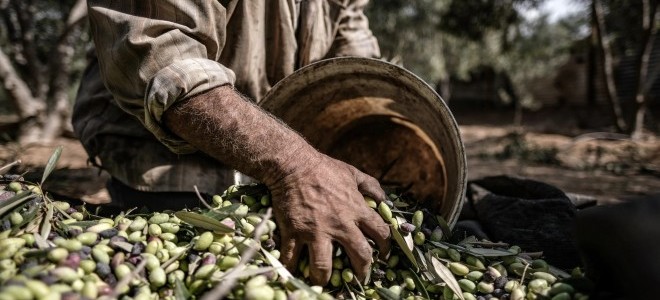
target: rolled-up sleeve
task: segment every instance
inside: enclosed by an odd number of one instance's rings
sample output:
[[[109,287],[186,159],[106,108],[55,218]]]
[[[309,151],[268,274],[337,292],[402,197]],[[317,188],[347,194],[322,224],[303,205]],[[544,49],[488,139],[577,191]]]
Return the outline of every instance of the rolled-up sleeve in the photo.
[[[106,86],[112,94],[120,107],[135,117],[165,145],[176,153],[188,153],[196,151],[190,144],[168,131],[162,124],[162,114],[176,102],[225,84],[233,85],[235,78],[234,72],[217,62],[224,46],[226,17],[225,9],[216,0],[159,0],[103,1],[89,0],[89,18],[102,76]]]

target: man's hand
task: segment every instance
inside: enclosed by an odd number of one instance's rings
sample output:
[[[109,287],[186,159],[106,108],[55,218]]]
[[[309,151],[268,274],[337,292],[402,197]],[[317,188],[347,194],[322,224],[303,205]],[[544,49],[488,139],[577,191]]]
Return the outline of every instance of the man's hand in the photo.
[[[369,270],[373,253],[364,234],[372,238],[378,246],[382,255],[386,255],[389,250],[389,228],[378,214],[366,206],[362,193],[380,201],[385,200],[385,194],[375,179],[346,164],[319,153],[298,134],[235,92],[231,87],[223,86],[175,104],[163,114],[165,124],[170,130],[202,151],[232,167],[266,184],[272,191],[276,218],[280,226],[283,259],[290,270],[294,270],[303,245],[308,247],[311,259],[310,272],[314,284],[325,285],[330,278],[332,267],[332,242],[339,242],[347,252],[353,268],[360,279],[364,279]]]
[[[303,247],[307,246],[310,259],[310,274],[312,282],[317,285],[326,285],[332,273],[333,242],[339,243],[348,254],[352,267],[361,282],[370,271],[372,260],[372,248],[365,238],[365,234],[375,242],[379,249],[379,254],[383,257],[388,254],[390,229],[377,212],[367,206],[362,194],[369,196],[379,201],[385,201],[385,194],[376,179],[365,174],[347,164],[318,153],[313,164],[309,164],[284,177],[269,187],[272,193],[274,210],[281,234],[281,248],[282,260],[289,270],[295,270]]]

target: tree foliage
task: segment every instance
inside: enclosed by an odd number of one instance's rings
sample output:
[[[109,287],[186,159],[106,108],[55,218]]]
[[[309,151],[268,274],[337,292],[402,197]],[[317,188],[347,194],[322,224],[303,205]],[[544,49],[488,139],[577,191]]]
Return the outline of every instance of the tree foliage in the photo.
[[[416,0],[406,1],[386,0],[372,3],[367,12],[370,19],[372,29],[379,40],[383,54],[401,64],[430,83],[447,81],[451,78],[469,79],[471,71],[484,66],[490,67],[511,77],[517,94],[523,99],[530,100],[529,81],[541,76],[546,76],[565,60],[573,43],[584,35],[581,31],[589,19],[583,16],[572,16],[553,23],[545,16],[530,20],[523,16],[523,10],[538,7],[544,0],[511,0],[505,1],[495,0],[473,1],[449,0]]]

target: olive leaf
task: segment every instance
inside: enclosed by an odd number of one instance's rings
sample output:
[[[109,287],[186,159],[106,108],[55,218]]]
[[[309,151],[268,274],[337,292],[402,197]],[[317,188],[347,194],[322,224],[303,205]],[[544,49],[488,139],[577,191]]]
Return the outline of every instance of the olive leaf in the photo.
[[[262,248],[262,251],[265,257],[271,266],[277,271],[278,275],[286,281],[287,280],[291,278],[293,278],[293,276],[283,265],[283,264],[268,251]]]
[[[48,177],[55,167],[57,162],[60,158],[63,147],[62,146],[58,146],[50,157],[46,165],[43,175],[42,174],[41,184],[43,184],[47,177]]]
[[[225,280],[228,278],[247,278],[252,277],[256,275],[263,274],[265,274],[274,270],[274,267],[260,267],[255,269],[249,268],[245,268],[239,271],[237,271],[229,276],[223,276],[229,273],[225,273],[218,277],[219,280]],[[215,279],[215,274],[214,277],[211,277]]]
[[[189,291],[184,284],[177,276],[175,280],[175,284],[174,295],[176,300],[185,300],[190,299],[191,295]]]
[[[395,225],[390,225],[391,231],[392,236],[402,250],[406,256],[415,267],[417,269],[419,269],[419,266],[412,252],[414,248],[414,243],[411,235],[407,235],[406,237],[402,236],[398,229]],[[405,219],[397,216],[396,219],[400,225],[406,221]]]
[[[78,226],[82,228],[84,230],[94,225],[98,224],[98,221],[78,221],[76,222],[70,223],[69,226]]]
[[[408,203],[401,201],[394,201],[393,203],[394,207],[401,208],[409,207],[410,205]]]
[[[570,278],[571,276],[570,274],[562,270],[551,265],[549,265],[549,273],[550,273],[556,276],[556,277],[565,279],[566,278]]]
[[[25,232],[25,230],[24,229],[28,226],[24,226],[27,224],[31,222],[31,220],[34,220],[36,216],[39,211],[39,209],[37,205],[27,205],[28,208],[26,212],[22,213],[23,217],[23,221],[15,226],[11,233],[12,235],[16,234],[21,231]],[[15,211],[22,209],[22,207],[20,207],[14,210]]]
[[[386,288],[380,287],[381,286],[376,286],[375,289],[377,293],[382,299],[387,300],[397,300],[401,299],[401,297],[392,291]],[[431,298],[426,298],[429,299]]]
[[[18,206],[27,201],[36,197],[38,196],[33,194],[32,194],[28,191],[23,191],[16,194],[10,198],[1,202],[0,203],[0,216],[1,216]]]
[[[240,203],[235,203],[228,206],[219,208],[215,208],[203,214],[204,215],[210,217],[214,219],[220,220],[224,219],[233,215],[234,213],[241,205]]]
[[[319,295],[315,291],[311,289],[308,285],[301,281],[297,279],[285,268],[281,262],[266,250],[262,248],[262,252],[271,266],[275,269],[280,277],[286,281],[288,281],[297,288],[304,290],[311,295]]]
[[[478,242],[478,239],[474,236],[469,236],[462,240],[463,241],[458,242],[458,245],[466,247],[465,246],[467,245],[476,242]]]
[[[51,231],[52,225],[51,226],[51,221],[53,217],[53,205],[49,203],[47,206],[47,209],[46,216],[44,217],[40,232],[42,237],[48,237]]]
[[[50,248],[50,246],[47,240],[40,235],[40,234],[35,232],[33,235],[35,239],[35,243],[39,249],[45,249]]]
[[[461,289],[456,279],[449,269],[436,258],[429,254],[427,254],[427,258],[430,262],[433,267],[432,272],[443,281],[447,284],[447,285],[454,293],[459,299],[464,300]]]
[[[46,265],[38,265],[25,269],[21,275],[25,275],[29,278],[35,277],[39,275],[43,274],[48,271],[49,268],[50,270],[50,266]]]
[[[175,212],[175,216],[185,222],[197,227],[204,229],[213,231],[217,233],[227,234],[228,233],[233,233],[234,231],[232,228],[222,223],[218,220],[210,217],[192,212],[184,211]]]
[[[418,247],[416,247],[415,250],[414,254],[417,260],[420,265],[420,273],[427,281],[431,281],[434,277],[429,268],[425,253]],[[433,254],[428,254],[431,255]]]
[[[357,300],[357,298],[354,291],[353,292],[353,288],[350,286],[344,281],[343,283],[345,288],[348,292],[351,297],[352,300]]]
[[[485,248],[467,247],[468,252],[472,254],[474,254],[485,257],[496,257],[511,256],[516,255],[506,250],[502,250],[489,248]]]
[[[294,277],[293,277],[288,280],[294,287],[295,287],[302,290],[305,290],[309,295],[318,296],[319,294],[306,284],[302,281]]]
[[[451,230],[447,222],[442,216],[438,215],[437,214],[436,219],[443,233],[443,239],[449,239],[451,236]]]
[[[424,285],[414,270],[411,267],[410,271],[411,271],[412,278],[415,283],[415,286],[417,290],[421,292],[422,296],[426,298],[424,299],[431,299]]]
[[[132,251],[133,245],[127,242],[119,241],[112,241],[111,244],[111,246],[118,247],[125,251],[126,252],[130,253]]]

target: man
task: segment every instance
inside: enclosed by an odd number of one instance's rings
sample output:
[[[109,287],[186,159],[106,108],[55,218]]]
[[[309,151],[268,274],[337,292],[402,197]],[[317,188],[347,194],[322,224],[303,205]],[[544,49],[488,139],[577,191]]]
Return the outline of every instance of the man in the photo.
[[[266,184],[272,193],[274,211],[281,233],[281,260],[292,270],[304,246],[310,254],[311,279],[316,284],[326,284],[331,274],[332,243],[338,243],[347,251],[353,268],[361,279],[370,271],[372,251],[365,235],[375,241],[383,255],[389,251],[389,228],[376,213],[365,205],[362,194],[385,201],[385,194],[375,179],[346,164],[319,153],[300,136],[242,96],[239,91],[258,102],[272,85],[298,68],[317,60],[332,56],[353,55],[376,57],[380,52],[363,13],[367,0],[206,0],[110,1],[88,0],[89,16],[98,59],[92,61],[85,74],[74,110],[74,128],[93,161],[98,163],[114,177],[107,187],[115,201],[129,205],[142,198],[157,195],[163,200],[185,198],[194,185],[210,195],[231,183],[230,167],[236,169]]]

